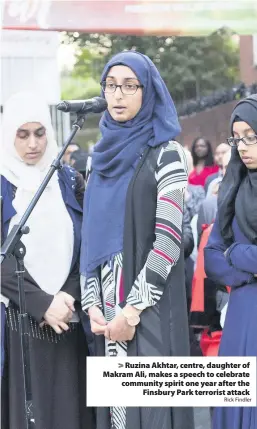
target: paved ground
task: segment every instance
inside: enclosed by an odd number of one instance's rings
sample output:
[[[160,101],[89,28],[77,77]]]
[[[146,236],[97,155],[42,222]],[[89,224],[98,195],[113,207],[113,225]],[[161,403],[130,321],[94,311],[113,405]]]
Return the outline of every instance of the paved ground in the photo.
[[[200,408],[194,408],[195,425],[195,429],[211,429],[210,420],[210,412],[209,408],[202,408],[198,407]]]

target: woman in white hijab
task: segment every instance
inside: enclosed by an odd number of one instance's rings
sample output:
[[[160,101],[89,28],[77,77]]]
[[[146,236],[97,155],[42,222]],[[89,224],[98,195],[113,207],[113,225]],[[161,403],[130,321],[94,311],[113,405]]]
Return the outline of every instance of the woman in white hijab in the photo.
[[[25,286],[26,304],[30,325],[30,346],[32,389],[36,429],[89,429],[94,428],[92,410],[86,407],[86,359],[88,349],[80,318],[80,286],[78,265],[84,184],[83,178],[70,167],[64,167],[53,176],[27,222],[31,232],[21,238],[26,247],[25,266]],[[58,149],[55,139],[48,107],[37,94],[30,93],[20,93],[11,97],[4,107],[1,147],[2,234],[2,243],[13,226],[19,222],[39,186],[56,156]],[[2,382],[2,429],[25,429],[24,400],[20,341],[18,321],[19,301],[15,268],[15,261],[13,257],[5,260],[2,266],[2,285],[1,306],[5,308],[4,362]]]

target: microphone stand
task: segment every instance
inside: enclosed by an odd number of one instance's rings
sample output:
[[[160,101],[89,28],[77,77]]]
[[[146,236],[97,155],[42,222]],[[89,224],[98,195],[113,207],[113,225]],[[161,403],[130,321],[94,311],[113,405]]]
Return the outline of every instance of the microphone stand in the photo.
[[[18,225],[14,225],[7,237],[1,249],[1,265],[4,259],[12,255],[16,258],[16,272],[18,279],[19,303],[20,308],[19,315],[19,329],[21,344],[21,348],[23,371],[23,384],[25,396],[25,415],[26,429],[36,429],[36,423],[34,415],[33,396],[31,381],[30,347],[29,328],[29,321],[28,314],[26,311],[26,299],[24,289],[24,275],[25,271],[24,262],[24,258],[27,250],[21,240],[22,236],[29,233],[29,227],[25,225],[27,221],[55,171],[62,168],[61,160],[68,146],[76,134],[78,130],[82,129],[85,121],[85,117],[86,113],[82,113],[78,112],[76,119],[72,126],[72,130],[62,149],[55,160],[53,162],[47,174],[22,217]]]

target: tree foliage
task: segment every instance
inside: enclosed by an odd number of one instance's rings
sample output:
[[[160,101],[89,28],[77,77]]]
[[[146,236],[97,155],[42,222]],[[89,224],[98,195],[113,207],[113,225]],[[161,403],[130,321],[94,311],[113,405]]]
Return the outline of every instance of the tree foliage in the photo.
[[[100,86],[98,82],[97,82],[91,77],[81,78],[83,77],[65,76],[65,75],[61,77],[61,83],[62,93],[61,95],[63,100],[71,100],[88,99],[93,97],[99,95],[100,91]]]
[[[190,99],[194,99],[214,91],[233,86],[239,79],[239,47],[230,31],[223,29],[206,37],[177,37],[133,36],[98,34],[80,34],[76,33],[68,35],[69,43],[78,43],[79,51],[73,73],[73,77],[92,77],[99,82],[103,66],[113,54],[125,50],[136,50],[149,56],[157,66],[173,97],[176,102],[182,102]]]

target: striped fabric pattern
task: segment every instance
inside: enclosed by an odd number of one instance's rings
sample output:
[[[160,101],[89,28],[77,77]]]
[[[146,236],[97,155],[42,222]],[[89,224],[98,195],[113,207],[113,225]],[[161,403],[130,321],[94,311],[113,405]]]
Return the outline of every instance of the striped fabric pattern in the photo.
[[[82,307],[85,311],[89,308],[94,305],[99,306],[101,309],[102,307],[100,288],[100,280],[98,276],[97,276],[95,272],[92,276],[87,279],[83,276],[81,275],[81,292]]]

